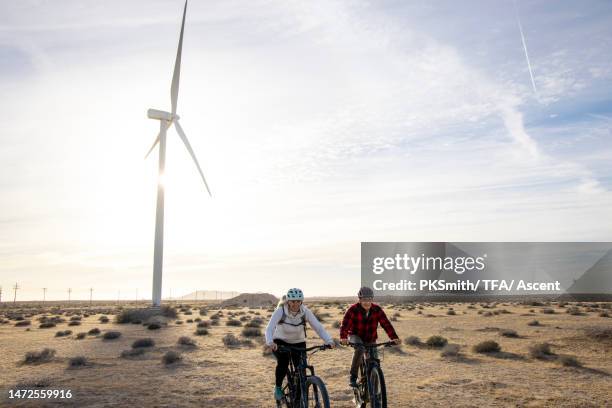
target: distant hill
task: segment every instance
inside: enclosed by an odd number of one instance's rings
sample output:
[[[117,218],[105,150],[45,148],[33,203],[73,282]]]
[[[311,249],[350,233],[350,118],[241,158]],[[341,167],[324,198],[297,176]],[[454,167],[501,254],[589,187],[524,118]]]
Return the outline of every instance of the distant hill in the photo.
[[[220,291],[200,290],[195,291],[180,297],[175,298],[181,300],[188,300],[192,301],[197,300],[222,300],[231,298],[235,297],[239,294],[238,292]]]
[[[237,296],[227,300],[223,301],[221,305],[223,307],[265,307],[276,306],[279,300],[273,295],[266,293],[244,293]]]
[[[612,293],[612,250],[609,251],[582,275],[579,279],[575,280],[572,286],[566,291],[571,294],[584,293]]]

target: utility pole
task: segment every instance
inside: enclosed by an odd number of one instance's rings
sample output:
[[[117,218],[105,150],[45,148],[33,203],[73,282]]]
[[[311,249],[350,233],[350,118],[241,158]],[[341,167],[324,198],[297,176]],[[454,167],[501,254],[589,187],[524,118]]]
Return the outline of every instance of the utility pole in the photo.
[[[18,289],[20,289],[20,288],[16,282],[13,288],[14,290],[14,299],[13,303],[16,303],[16,294]]]
[[[138,288],[136,288],[136,303],[138,300]]]
[[[120,290],[118,290],[118,296],[117,301],[119,304],[120,300]]]
[[[70,288],[68,288],[68,302],[72,301],[71,300],[71,295],[72,289]]]
[[[90,288],[90,308],[92,305],[92,298],[93,288]]]
[[[47,287],[43,288],[43,304],[44,304],[46,300],[46,296],[47,288],[45,288]]]
[[[0,286],[0,304],[2,300],[2,286]]]

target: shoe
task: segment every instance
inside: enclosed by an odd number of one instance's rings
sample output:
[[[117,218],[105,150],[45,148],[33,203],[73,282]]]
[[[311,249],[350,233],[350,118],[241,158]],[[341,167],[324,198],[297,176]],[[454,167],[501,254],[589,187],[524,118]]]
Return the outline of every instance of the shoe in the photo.
[[[277,401],[280,401],[283,397],[283,392],[281,387],[275,385],[274,396]]]
[[[349,381],[349,383],[350,387],[355,388],[357,387],[357,377],[351,375]]]

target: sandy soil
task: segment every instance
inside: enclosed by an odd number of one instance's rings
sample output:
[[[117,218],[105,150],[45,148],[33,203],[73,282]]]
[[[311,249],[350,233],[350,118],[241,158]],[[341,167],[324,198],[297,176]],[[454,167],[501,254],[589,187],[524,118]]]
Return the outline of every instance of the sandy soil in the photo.
[[[55,328],[40,329],[35,316],[25,318],[32,321],[30,328],[16,327],[14,319],[0,325],[0,406],[59,406],[82,407],[135,406],[167,407],[274,407],[272,398],[274,358],[262,354],[261,339],[254,341],[254,346],[231,349],[223,346],[222,337],[229,332],[241,338],[242,327],[226,327],[229,312],[237,318],[260,314],[267,324],[268,309],[224,310],[219,326],[212,326],[206,336],[194,336],[197,322],[187,323],[188,319],[209,319],[217,310],[210,306],[207,316],[199,316],[198,309],[193,308],[193,315],[181,314],[159,330],[149,330],[141,324],[116,324],[111,314],[109,323],[99,323],[100,313],[83,319],[80,326],[68,327],[69,317]],[[600,316],[602,304],[593,309],[591,303],[581,305],[582,316],[565,313],[568,307],[501,304],[486,309],[479,304],[456,303],[452,304],[424,304],[409,311],[400,305],[386,307],[388,316],[399,313],[394,324],[401,338],[417,336],[424,341],[431,335],[440,335],[461,347],[462,357],[441,358],[440,349],[403,345],[399,351],[383,353],[382,364],[386,379],[390,407],[479,407],[502,406],[539,407],[597,407],[612,406],[612,341],[610,337],[598,339],[588,332],[588,328],[612,329],[612,319]],[[341,348],[317,353],[310,360],[319,376],[327,383],[333,407],[353,407],[352,395],[347,386],[351,349]],[[8,399],[8,390],[31,386],[36,383],[43,384],[45,389],[71,389],[74,397],[69,400],[41,401]],[[557,357],[541,360],[530,357],[529,345],[547,341],[556,355],[572,355],[580,361],[583,367],[563,367]],[[319,304],[308,305],[325,315],[325,325],[335,338],[339,331],[331,325],[341,319],[343,306]],[[157,344],[142,356],[128,359],[119,357],[136,339],[152,337]],[[45,347],[56,349],[56,356],[49,362],[31,365],[22,363],[26,352],[39,350]],[[77,340],[76,334],[96,327],[104,332],[116,330],[123,334],[118,340],[105,340],[99,335]],[[481,354],[471,351],[474,345],[485,340],[495,340],[502,348],[501,353]],[[162,363],[162,355],[169,350],[181,352],[183,360],[167,366]],[[68,358],[84,355],[91,365],[68,369]],[[179,336],[189,336],[198,343],[194,349],[177,345]],[[498,329],[513,329],[519,334],[518,338],[503,337]],[[71,329],[73,334],[66,337],[54,337],[57,331]],[[308,330],[310,344],[319,343],[313,331]],[[453,308],[457,315],[446,315],[449,306]],[[528,326],[533,319],[540,321],[540,326]],[[554,314],[542,313],[545,308],[554,309]],[[11,310],[4,308],[0,312],[8,316]],[[387,339],[379,329],[380,341]]]

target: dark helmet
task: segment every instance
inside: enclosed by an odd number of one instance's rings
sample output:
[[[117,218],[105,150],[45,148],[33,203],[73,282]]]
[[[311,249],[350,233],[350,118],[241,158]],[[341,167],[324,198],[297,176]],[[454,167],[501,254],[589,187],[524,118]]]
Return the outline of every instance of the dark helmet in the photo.
[[[365,287],[361,287],[358,293],[358,297],[360,298],[367,297],[365,298],[370,298],[374,297],[374,293],[372,289],[368,287],[364,286]]]

